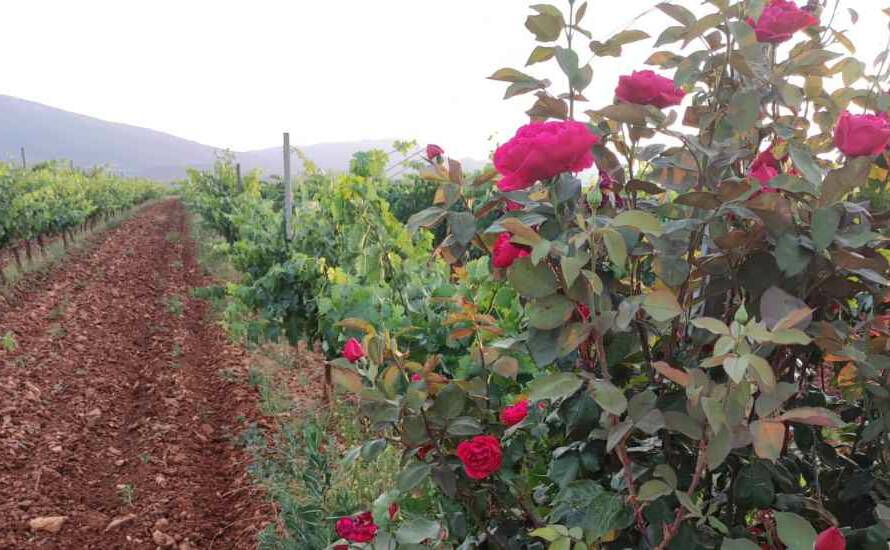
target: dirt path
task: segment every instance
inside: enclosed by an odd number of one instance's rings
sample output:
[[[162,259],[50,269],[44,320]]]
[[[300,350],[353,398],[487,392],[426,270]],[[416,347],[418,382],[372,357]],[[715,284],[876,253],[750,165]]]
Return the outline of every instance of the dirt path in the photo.
[[[204,303],[190,298],[189,289],[204,284],[188,234],[185,212],[177,201],[169,200],[149,207],[121,225],[102,234],[95,246],[71,259],[11,304],[0,300],[0,336],[13,332],[18,348],[12,352],[0,350],[0,548],[252,548],[266,505],[245,476],[247,457],[233,444],[250,419],[256,418],[254,393],[244,385],[245,355],[228,344],[220,329],[206,318]],[[31,519],[52,516],[66,516],[58,533],[30,529]]]

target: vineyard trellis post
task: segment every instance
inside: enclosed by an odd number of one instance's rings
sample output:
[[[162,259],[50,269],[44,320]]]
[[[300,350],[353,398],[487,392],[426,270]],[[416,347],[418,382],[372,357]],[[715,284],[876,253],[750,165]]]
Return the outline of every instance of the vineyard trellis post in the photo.
[[[291,177],[291,167],[290,163],[291,153],[289,133],[285,132],[283,135],[283,153],[284,171],[283,175],[284,195],[284,211],[285,233],[286,240],[291,241],[293,234],[293,230],[291,220],[293,209],[293,191]]]
[[[23,146],[20,149],[21,157],[22,169],[26,169],[27,167],[25,149]]]
[[[236,179],[237,185],[236,189],[239,194],[243,192],[243,185],[241,173],[241,168],[240,163],[236,163]]]

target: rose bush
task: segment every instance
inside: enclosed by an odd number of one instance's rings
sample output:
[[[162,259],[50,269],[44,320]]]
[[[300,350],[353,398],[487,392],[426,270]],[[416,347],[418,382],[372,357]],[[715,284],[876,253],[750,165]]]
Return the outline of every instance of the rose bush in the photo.
[[[416,511],[378,535],[370,548],[422,545],[444,548],[722,548],[884,548],[890,535],[887,497],[874,492],[887,478],[885,446],[890,399],[890,335],[881,321],[890,270],[884,248],[885,220],[856,194],[870,179],[886,177],[884,112],[890,103],[862,62],[845,55],[850,38],[820,14],[819,2],[716,2],[700,17],[677,3],[660,3],[658,9],[676,22],[657,38],[658,47],[678,43],[677,51],[657,50],[647,62],[674,78],[641,69],[618,79],[614,104],[586,110],[586,125],[573,118],[593,75],[571,46],[589,32],[581,26],[587,4],[566,10],[537,4],[526,25],[539,42],[528,65],[554,60],[564,74],[568,91],[551,95],[551,82],[505,67],[491,77],[509,83],[508,96],[535,92],[530,123],[495,151],[493,171],[467,184],[452,169],[441,177],[440,196],[458,196],[493,180],[502,194],[487,201],[443,201],[415,215],[409,226],[430,228],[448,219],[443,255],[460,278],[465,260],[480,253],[489,254],[495,283],[516,292],[525,312],[519,323],[492,310],[495,295],[461,294],[461,309],[445,319],[453,340],[468,343],[465,358],[447,365],[439,353],[413,349],[377,328],[349,324],[370,351],[368,368],[334,361],[337,384],[361,397],[363,415],[381,437],[349,452],[348,460],[392,444],[402,449],[404,470],[375,507],[394,500]],[[629,29],[588,44],[595,56],[619,56],[628,44],[649,38],[643,30]],[[576,174],[594,165],[601,176],[587,191]],[[826,92],[831,74],[842,74],[843,92]],[[876,114],[844,115],[854,105]],[[456,222],[465,207],[475,214]]]

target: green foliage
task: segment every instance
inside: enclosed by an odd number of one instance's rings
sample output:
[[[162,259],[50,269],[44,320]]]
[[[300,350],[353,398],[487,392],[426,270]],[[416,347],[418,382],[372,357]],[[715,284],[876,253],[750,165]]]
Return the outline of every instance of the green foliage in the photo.
[[[21,240],[27,241],[41,237],[57,235],[79,227],[88,221],[108,216],[149,200],[162,196],[166,191],[162,186],[147,181],[121,178],[100,169],[86,171],[74,168],[64,163],[41,163],[29,169],[14,168],[0,163],[0,249]]]

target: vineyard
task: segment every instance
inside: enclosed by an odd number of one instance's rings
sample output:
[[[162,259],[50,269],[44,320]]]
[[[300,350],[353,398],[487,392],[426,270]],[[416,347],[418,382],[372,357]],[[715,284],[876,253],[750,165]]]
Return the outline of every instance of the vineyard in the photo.
[[[63,163],[46,163],[26,169],[0,164],[0,284],[5,283],[2,267],[4,251],[13,257],[21,270],[24,252],[28,261],[32,260],[34,246],[44,253],[47,239],[61,238],[67,245],[74,232],[94,227],[97,222],[164,194],[165,188],[153,182],[125,179],[111,175],[100,169],[84,171],[73,168]]]
[[[16,525],[0,543],[119,548],[133,540],[147,547],[260,548],[269,550],[886,550],[890,542],[890,45],[870,64],[856,57],[855,26],[865,16],[890,20],[890,10],[869,4],[788,0],[661,2],[646,13],[669,25],[646,28],[642,15],[628,27],[606,37],[596,28],[596,4],[533,4],[525,22],[532,42],[524,69],[495,69],[489,79],[506,87],[505,99],[525,102],[515,133],[493,150],[484,170],[467,171],[442,146],[393,143],[391,150],[357,151],[347,171],[323,171],[285,139],[284,166],[297,157],[302,167],[296,178],[244,173],[231,155],[220,155],[213,169],[192,171],[163,199],[62,268],[43,291],[12,299],[0,310],[0,434],[17,443],[4,448],[0,492],[14,493]],[[47,240],[168,193],[154,184],[51,164],[30,169],[0,167],[0,249],[28,257]],[[644,67],[610,76],[595,66],[632,48],[653,47]],[[35,436],[53,411],[53,398],[73,365],[84,375],[70,382],[78,398],[55,401],[66,428]],[[96,384],[116,400],[92,413]],[[83,474],[96,455],[104,473],[100,483]],[[615,98],[604,106],[587,101],[600,88]],[[49,444],[51,454],[31,462],[27,450]]]

